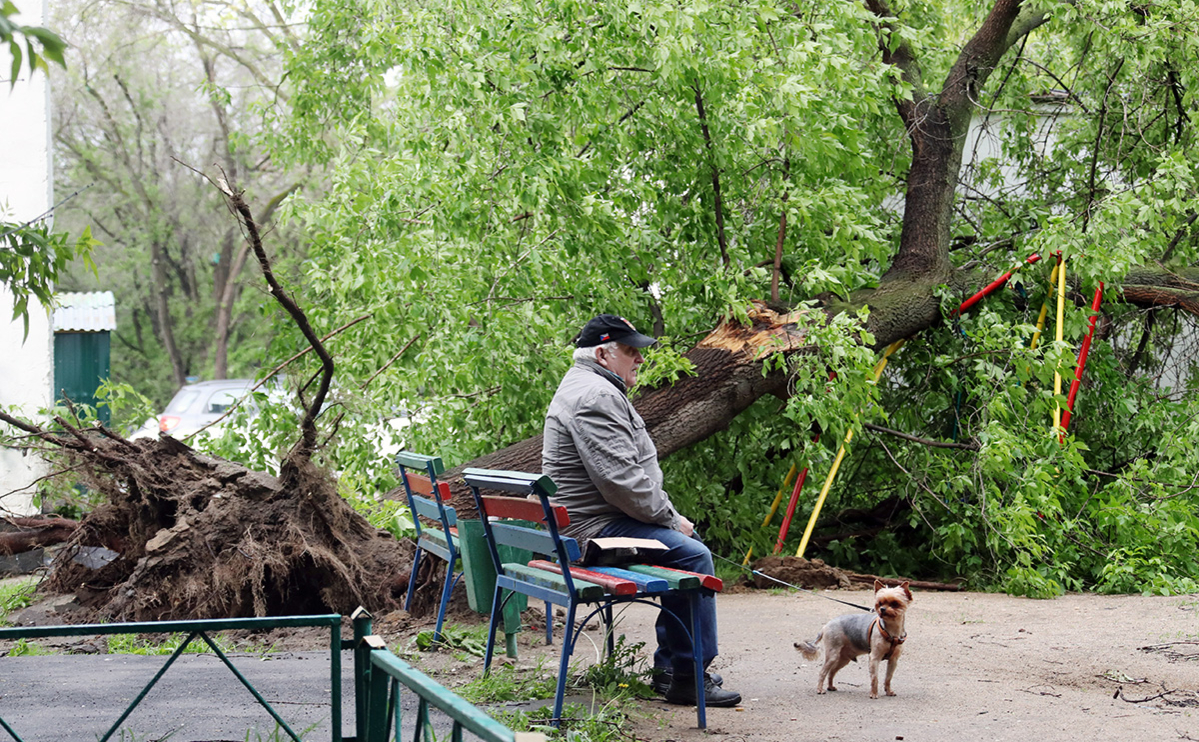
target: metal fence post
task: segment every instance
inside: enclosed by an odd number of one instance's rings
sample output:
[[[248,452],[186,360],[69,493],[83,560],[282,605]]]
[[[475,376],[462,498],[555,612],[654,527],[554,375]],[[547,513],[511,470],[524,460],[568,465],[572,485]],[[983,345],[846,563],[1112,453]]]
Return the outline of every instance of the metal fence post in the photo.
[[[370,648],[363,640],[372,633],[372,615],[365,608],[360,606],[351,615],[353,627],[355,710],[355,728],[357,742],[364,742],[367,738],[368,693],[371,674]]]

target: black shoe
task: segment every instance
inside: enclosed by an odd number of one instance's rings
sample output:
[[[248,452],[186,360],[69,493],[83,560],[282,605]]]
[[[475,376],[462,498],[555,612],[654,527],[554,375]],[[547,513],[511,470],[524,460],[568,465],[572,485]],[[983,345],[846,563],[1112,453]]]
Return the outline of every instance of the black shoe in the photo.
[[[665,695],[671,684],[672,676],[673,672],[671,668],[654,668],[651,682],[651,686],[655,693],[659,695]],[[717,686],[723,686],[723,677],[716,673],[708,673],[708,676],[713,684]]]
[[[733,691],[726,690],[714,683],[711,674],[705,674],[704,684],[705,702],[706,707],[733,707],[741,704],[741,695]],[[696,685],[693,678],[679,676],[674,678],[665,694],[665,701],[672,704],[683,705],[696,705]]]

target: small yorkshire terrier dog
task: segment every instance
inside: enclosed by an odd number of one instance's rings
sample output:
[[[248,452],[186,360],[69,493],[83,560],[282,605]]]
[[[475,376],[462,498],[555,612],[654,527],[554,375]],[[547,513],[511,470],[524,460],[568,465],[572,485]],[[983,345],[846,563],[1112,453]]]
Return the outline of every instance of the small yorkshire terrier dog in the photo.
[[[880,662],[884,660],[888,663],[884,686],[886,696],[895,696],[891,683],[906,635],[904,625],[905,613],[913,598],[907,581],[896,587],[889,588],[877,579],[874,584],[875,594],[874,614],[851,614],[835,617],[826,624],[814,640],[794,644],[807,660],[814,660],[818,654],[818,644],[824,648],[824,661],[819,674],[817,693],[824,694],[826,678],[828,691],[838,690],[833,684],[836,673],[861,654],[869,653],[869,670],[871,683],[870,698],[878,698],[878,675]]]

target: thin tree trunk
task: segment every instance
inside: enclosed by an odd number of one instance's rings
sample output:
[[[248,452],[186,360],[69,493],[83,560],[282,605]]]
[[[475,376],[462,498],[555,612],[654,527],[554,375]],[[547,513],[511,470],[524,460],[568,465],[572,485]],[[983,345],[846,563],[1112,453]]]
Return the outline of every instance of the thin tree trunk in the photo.
[[[170,312],[170,304],[168,294],[168,282],[162,246],[156,241],[151,243],[151,261],[154,303],[154,309],[157,320],[157,328],[165,350],[171,363],[173,380],[176,386],[182,386],[186,380],[186,371],[181,354],[176,344],[173,331],[173,322]]]

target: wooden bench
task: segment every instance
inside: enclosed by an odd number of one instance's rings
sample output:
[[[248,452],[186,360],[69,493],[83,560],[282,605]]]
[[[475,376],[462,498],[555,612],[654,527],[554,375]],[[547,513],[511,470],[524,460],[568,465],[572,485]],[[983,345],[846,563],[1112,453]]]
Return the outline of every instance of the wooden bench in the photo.
[[[425,552],[438,556],[447,562],[446,574],[439,606],[433,641],[441,641],[443,623],[453,586],[462,575],[461,571],[454,573],[459,554],[457,539],[457,518],[455,509],[450,504],[449,483],[438,481],[437,477],[445,473],[442,458],[402,451],[395,456],[417,533],[417,545],[403,609],[409,610],[414,592],[422,557]],[[440,528],[421,524],[421,516],[438,523]]]
[[[702,637],[696,629],[696,609],[700,595],[722,589],[721,581],[715,577],[648,565],[584,568],[575,564],[581,556],[577,540],[561,535],[560,530],[570,524],[566,509],[550,500],[557,488],[549,477],[537,474],[468,468],[463,473],[477,504],[497,576],[485,656],[485,674],[489,671],[504,605],[514,594],[523,594],[547,603],[547,642],[552,642],[552,605],[565,607],[566,617],[552,722],[556,727],[561,718],[569,660],[583,627],[597,614],[604,624],[608,653],[613,652],[612,606],[632,602],[647,603],[674,617],[680,629],[692,637],[694,670],[697,686],[697,726],[706,728]],[[687,599],[689,616],[677,616],[654,601],[663,596],[682,593]],[[531,552],[537,557],[525,563],[501,561],[498,548],[502,544]],[[591,610],[576,624],[576,616],[580,607]],[[498,496],[484,492],[498,492],[513,496]]]

